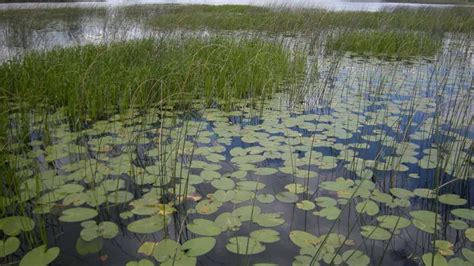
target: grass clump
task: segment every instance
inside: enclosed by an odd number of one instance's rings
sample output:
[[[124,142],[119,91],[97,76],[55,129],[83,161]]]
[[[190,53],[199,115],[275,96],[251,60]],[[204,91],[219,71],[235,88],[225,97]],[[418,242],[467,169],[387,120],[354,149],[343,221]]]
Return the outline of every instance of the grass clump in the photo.
[[[346,12],[311,9],[296,9],[241,6],[204,6],[163,6],[157,16],[150,17],[151,25],[160,28],[178,28],[195,29],[206,28],[220,30],[248,30],[278,32],[310,32],[323,29],[336,28],[386,30],[410,30],[430,32],[471,32],[474,27],[474,8],[419,9],[399,9],[374,12]]]
[[[175,40],[155,40],[151,39],[95,46],[91,45],[79,47],[56,49],[45,53],[33,52],[20,59],[11,61],[0,66],[0,86],[4,97],[15,103],[21,102],[22,106],[36,106],[40,103],[55,108],[65,108],[68,116],[74,124],[79,125],[85,121],[99,119],[128,108],[132,105],[169,104],[176,102],[181,104],[198,99],[206,100],[211,103],[216,99],[251,98],[269,95],[285,82],[294,82],[304,67],[304,57],[297,55],[293,56],[281,46],[257,39],[236,41],[220,38],[207,40],[197,39]]]
[[[430,57],[435,55],[439,50],[441,46],[441,38],[431,37],[423,34],[412,32],[397,32],[393,31],[389,32],[367,31],[345,31],[340,34],[329,37],[327,43],[327,48],[329,52],[340,51],[347,51],[359,54],[364,54],[380,56],[386,56],[400,58],[404,58],[416,56],[423,56]]]

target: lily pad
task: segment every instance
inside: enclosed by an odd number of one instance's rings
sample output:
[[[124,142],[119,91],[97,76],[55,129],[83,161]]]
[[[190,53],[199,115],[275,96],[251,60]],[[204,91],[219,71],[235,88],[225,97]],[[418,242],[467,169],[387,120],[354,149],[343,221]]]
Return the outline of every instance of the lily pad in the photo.
[[[451,211],[451,213],[455,216],[465,219],[470,220],[474,220],[474,210],[472,209],[463,208],[459,208]]]
[[[22,266],[46,266],[55,260],[58,256],[61,250],[57,247],[53,247],[49,249],[47,249],[46,245],[42,245],[29,251],[21,260],[19,265]]]
[[[260,242],[265,243],[271,243],[278,242],[280,239],[279,232],[275,230],[269,229],[260,229],[262,230],[257,230],[250,233],[250,237]]]
[[[187,241],[181,246],[181,250],[188,256],[193,256],[191,257],[200,256],[209,253],[214,247],[216,243],[216,239],[212,237],[198,237],[200,238],[195,238]]]
[[[368,225],[370,226],[362,226],[361,229],[361,235],[367,238],[375,240],[389,240],[391,237],[391,233],[385,229],[384,229],[380,227],[372,226]]]
[[[222,228],[218,226],[215,222],[209,220],[197,218],[198,219],[193,219],[191,223],[187,225],[187,229],[193,233],[196,234],[206,236],[215,236],[219,235],[222,231]]]
[[[79,222],[91,219],[97,216],[98,212],[94,209],[79,207],[75,208],[71,208],[63,211],[61,216],[59,218],[60,221],[65,222]]]
[[[20,241],[18,238],[14,237],[9,237],[5,240],[0,240],[0,257],[2,258],[7,256],[13,253],[18,249],[20,245]]]
[[[258,241],[248,237],[243,236],[239,236],[237,237],[233,237],[229,239],[229,242],[230,243],[226,244],[226,249],[231,252],[236,254],[245,255],[252,255],[260,253],[264,251],[265,251],[265,246],[264,246]]]
[[[15,236],[19,234],[23,231],[24,232],[33,230],[35,224],[33,220],[31,218],[23,216],[9,216],[11,217],[6,217],[1,219],[0,222],[0,230],[2,230],[6,235],[11,236]]]
[[[141,219],[133,222],[128,225],[127,228],[130,232],[144,234],[149,234],[157,232],[163,229],[169,223],[170,219],[165,216],[157,215]]]
[[[277,194],[276,197],[279,201],[286,203],[295,203],[299,200],[298,195],[297,195],[294,193],[286,191],[282,191]]]

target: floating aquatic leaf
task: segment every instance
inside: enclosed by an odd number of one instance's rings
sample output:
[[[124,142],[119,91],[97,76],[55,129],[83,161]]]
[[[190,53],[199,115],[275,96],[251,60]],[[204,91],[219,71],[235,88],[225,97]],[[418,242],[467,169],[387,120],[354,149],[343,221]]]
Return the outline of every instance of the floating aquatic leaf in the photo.
[[[334,207],[329,207],[321,209],[319,212],[313,212],[314,215],[319,215],[317,216],[323,217],[329,220],[336,220],[339,216],[341,214],[341,210],[339,208],[332,206]]]
[[[239,237],[235,237],[229,238],[229,242],[230,243],[226,244],[226,249],[231,252],[236,254],[245,255],[251,255],[260,253],[264,251],[265,251],[265,246],[264,246],[258,241],[248,237],[242,236],[237,236]]]
[[[181,246],[181,250],[188,256],[190,256],[194,257],[204,255],[210,252],[214,247],[216,243],[216,239],[212,237],[198,237],[200,238],[195,238],[187,241]]]
[[[451,213],[455,216],[465,219],[470,220],[474,220],[474,211],[473,209],[459,208],[451,211]]]
[[[46,266],[56,259],[60,252],[60,250],[58,247],[54,247],[47,249],[46,245],[42,245],[31,250],[22,258],[19,264],[21,266]]]
[[[147,259],[142,259],[139,261],[130,261],[126,263],[126,266],[154,266],[154,263],[151,261]]]
[[[390,215],[385,215],[381,216],[378,216],[377,219],[380,222],[380,226],[389,230],[392,231],[395,229],[402,229],[407,227],[411,224],[410,220],[400,216]]]
[[[441,203],[454,206],[459,206],[463,205],[467,203],[467,200],[464,199],[459,196],[460,195],[454,194],[443,194],[438,197],[438,199]]]
[[[291,241],[297,246],[301,248],[309,247],[313,247],[320,243],[322,240],[319,238],[307,232],[301,231],[296,231],[291,231],[289,235]]]
[[[124,211],[126,212],[122,212],[119,214],[120,218],[125,220],[126,219],[132,218],[133,217],[133,213],[129,211]]]
[[[131,201],[134,197],[132,193],[127,191],[123,191],[119,190],[111,193],[107,196],[107,200],[112,203],[125,203]]]
[[[2,230],[6,235],[11,236],[15,236],[19,234],[23,231],[24,232],[33,230],[35,224],[33,220],[31,218],[23,216],[9,216],[11,217],[7,217],[0,219],[0,230]]]
[[[327,181],[320,183],[319,187],[325,190],[332,191],[338,191],[345,190],[349,188],[353,185],[353,181],[351,180],[347,180],[343,178],[337,178],[336,181]]]
[[[474,242],[474,228],[468,228],[465,232],[465,234],[466,238],[470,240],[472,242]]]
[[[279,201],[286,203],[296,203],[299,199],[298,195],[297,195],[294,193],[286,191],[282,191],[277,194],[276,197]]]
[[[267,204],[272,203],[275,199],[275,197],[271,194],[258,194],[256,197],[256,198],[260,203]]]
[[[234,190],[228,191],[221,190],[217,190],[212,196],[211,199],[222,203],[230,201],[235,197],[236,193]]]
[[[175,260],[179,260],[180,255],[181,256],[185,254],[181,251],[181,245],[174,240],[170,239],[163,239],[155,245],[153,253],[153,257],[158,261],[162,263],[167,261],[170,259]]]
[[[128,225],[127,228],[130,232],[144,234],[149,234],[157,232],[161,230],[166,226],[167,226],[170,220],[165,216],[159,215],[155,215],[150,217],[141,219],[133,222]]]
[[[369,265],[370,263],[370,259],[367,255],[362,252],[358,250],[347,250],[341,256],[343,261],[349,266],[362,266]]]
[[[234,189],[235,185],[234,181],[232,179],[228,178],[220,178],[218,179],[214,179],[211,183],[212,187],[213,186],[217,189],[226,190],[230,190]]]
[[[315,204],[313,202],[306,200],[302,200],[304,201],[299,202],[296,204],[297,208],[301,209],[302,210],[308,211],[313,209],[315,208]]]
[[[464,230],[468,228],[470,226],[467,223],[462,220],[458,219],[454,219],[456,220],[450,220],[448,225],[454,229],[459,230]]]
[[[222,205],[222,203],[216,201],[212,201],[207,199],[201,201],[196,205],[196,209],[199,214],[201,214],[205,215],[215,213]]]
[[[242,182],[238,182],[237,185],[239,190],[252,191],[256,191],[265,188],[265,184],[261,183],[262,182],[250,181],[240,181]]]
[[[221,227],[222,231],[230,230],[231,231],[235,231],[239,230],[239,229],[242,224],[241,220],[235,215],[229,212],[225,212],[221,214],[215,219],[215,223],[219,226]]]
[[[139,248],[137,252],[137,253],[142,254],[147,256],[151,256],[153,253],[155,247],[157,243],[148,241],[145,241]]]
[[[278,169],[274,168],[258,168],[253,172],[257,175],[263,175],[263,176],[276,174],[278,171]]]
[[[393,195],[399,198],[404,199],[412,197],[415,195],[413,192],[402,188],[391,188],[390,191]]]
[[[436,195],[434,191],[430,189],[423,188],[419,188],[414,190],[414,194],[415,194],[420,197],[425,198],[432,199],[436,197]]]
[[[391,237],[391,233],[388,231],[380,227],[372,226],[368,225],[370,226],[362,226],[361,229],[361,235],[367,238],[375,240],[389,240]]]
[[[271,229],[260,229],[262,230],[257,230],[250,233],[250,237],[260,242],[265,243],[271,243],[278,242],[280,239],[279,232]]]
[[[436,248],[439,254],[443,255],[444,256],[450,256],[454,254],[453,248],[454,250],[454,246],[451,242],[444,240],[436,240],[434,245]]]
[[[323,208],[336,206],[337,205],[337,201],[335,199],[328,197],[319,197],[315,199],[315,201],[318,206]]]
[[[61,216],[59,218],[60,221],[65,222],[79,222],[91,219],[97,216],[98,212],[94,209],[79,207],[75,208],[71,208],[63,211]]]
[[[289,192],[297,194],[304,193],[307,189],[308,188],[303,185],[298,183],[293,183],[285,186],[285,190],[286,188]]]
[[[463,248],[462,251],[463,256],[472,264],[474,264],[474,251],[466,248]]]
[[[193,233],[196,234],[206,236],[215,236],[219,235],[222,231],[222,228],[218,226],[215,222],[209,220],[196,218],[198,219],[193,219],[192,222],[187,225],[187,229]]]
[[[7,256],[13,253],[18,249],[20,245],[20,241],[18,238],[14,237],[9,237],[5,240],[0,240],[0,258],[6,257]]]
[[[371,216],[372,216],[376,215],[379,211],[379,208],[377,204],[373,201],[369,200],[365,200],[365,201],[360,202],[356,205],[356,209],[358,213],[365,213]]]
[[[416,211],[411,211],[410,214],[413,218],[412,223],[419,229],[426,232],[433,234],[435,230],[435,228],[439,229],[441,227],[439,226],[440,220],[440,215],[437,214],[433,212],[424,210],[420,210]]]
[[[281,213],[259,213],[254,215],[253,220],[254,222],[263,227],[272,227],[280,225],[284,223],[286,221],[282,218],[281,217]]]
[[[427,253],[423,255],[422,258],[423,261],[426,266],[448,266],[448,262],[447,261],[441,254],[437,253],[433,256],[433,253]]]
[[[231,213],[236,216],[243,222],[250,221],[252,218],[253,217],[261,212],[261,211],[260,207],[253,205],[249,205],[247,206],[243,206],[236,209]]]
[[[85,222],[81,224],[84,228],[80,233],[81,238],[86,241],[91,241],[99,237],[101,237],[107,239],[111,239],[115,237],[119,232],[119,228],[118,227],[115,223],[107,221],[106,222],[102,222],[98,225],[93,221],[91,225],[88,225],[84,226]]]

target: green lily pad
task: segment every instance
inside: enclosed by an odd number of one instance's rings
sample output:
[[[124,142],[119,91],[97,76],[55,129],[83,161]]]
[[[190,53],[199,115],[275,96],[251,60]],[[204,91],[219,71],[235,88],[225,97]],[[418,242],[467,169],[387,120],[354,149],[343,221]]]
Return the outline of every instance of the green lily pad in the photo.
[[[297,246],[301,248],[314,247],[321,242],[321,239],[307,232],[295,230],[296,231],[291,231],[289,235],[290,240]]]
[[[159,215],[155,215],[150,217],[141,219],[133,222],[128,225],[127,228],[130,232],[144,234],[149,234],[157,232],[161,230],[167,226],[170,220],[170,219],[166,218],[166,216]]]
[[[371,216],[372,216],[376,215],[379,211],[380,210],[378,206],[374,201],[370,200],[367,200],[360,202],[356,205],[356,209],[358,213],[365,213]]]
[[[459,206],[463,205],[467,203],[467,200],[466,200],[462,198],[458,195],[454,194],[443,194],[438,197],[439,202],[443,203],[443,204],[455,206]]]
[[[413,225],[419,229],[428,233],[434,234],[435,228],[439,229],[440,227],[439,222],[440,224],[440,216],[433,212],[424,210],[419,210],[417,211],[411,211],[410,214],[413,217],[412,221]]]
[[[466,248],[463,248],[462,251],[463,256],[472,264],[474,264],[474,251]]]
[[[9,237],[5,240],[0,240],[0,257],[2,258],[7,256],[13,253],[18,249],[20,245],[20,241],[18,238],[14,237]]]
[[[218,179],[214,179],[211,183],[211,185],[215,187],[216,189],[225,190],[230,190],[234,189],[235,185],[234,181],[232,179],[228,178],[220,178]]]
[[[76,242],[76,249],[79,254],[83,256],[87,255],[88,254],[93,254],[97,253],[102,249],[103,245],[103,241],[101,238],[97,238],[91,241],[86,241],[81,238],[77,238],[79,239]]]
[[[194,257],[203,255],[209,253],[214,247],[216,243],[216,239],[212,237],[198,237],[200,238],[195,238],[187,241],[181,246],[181,250],[188,256],[190,256]]]
[[[201,214],[205,215],[215,213],[222,205],[222,203],[216,201],[212,201],[207,199],[201,201],[196,205],[196,209],[199,214]]]
[[[267,204],[272,203],[275,199],[275,197],[271,194],[260,194],[256,196],[256,198],[260,203]]]
[[[385,229],[384,229],[380,227],[373,226],[367,225],[369,226],[362,226],[361,229],[361,235],[367,238],[375,240],[389,240],[391,237],[391,233]]]
[[[335,220],[338,218],[342,211],[338,208],[333,206],[334,207],[329,207],[321,209],[319,212],[313,212],[314,215],[319,215],[317,216],[323,217],[329,220]]]
[[[262,230],[257,230],[250,233],[250,237],[260,242],[265,243],[271,243],[278,242],[280,239],[279,232],[271,229],[260,229]]]
[[[142,259],[139,261],[130,261],[126,263],[126,266],[154,266],[154,263],[151,261],[147,259]]]
[[[254,222],[263,227],[274,227],[282,224],[286,221],[282,218],[281,217],[281,213],[259,213],[255,215],[254,214],[253,220]]]
[[[11,217],[7,217],[0,219],[0,230],[2,230],[6,235],[11,236],[15,236],[19,234],[23,231],[24,232],[33,230],[35,224],[33,220],[31,218],[23,216],[9,216]]]
[[[297,208],[302,210],[307,211],[314,209],[316,207],[314,203],[310,201],[306,200],[303,200],[303,201],[296,203]]]
[[[470,220],[474,220],[474,210],[472,209],[463,208],[459,208],[451,211],[451,213],[455,216],[465,219]]]
[[[449,222],[449,226],[454,229],[459,230],[464,230],[468,228],[470,226],[467,223],[462,220],[458,219],[454,219],[456,220],[450,220]]]
[[[19,265],[22,266],[46,266],[55,260],[58,256],[61,250],[57,247],[53,247],[49,249],[47,249],[46,245],[42,245],[29,251],[21,260]]]
[[[108,202],[119,204],[117,203],[125,203],[131,201],[134,197],[132,193],[127,191],[122,191],[120,190],[110,193],[107,197]]]
[[[427,253],[423,255],[422,258],[423,261],[426,266],[448,266],[448,262],[447,261],[443,256],[438,253],[436,253],[433,257],[433,253]]]
[[[184,253],[181,249],[181,245],[174,240],[170,239],[163,239],[155,245],[153,252],[153,257],[158,261],[162,263],[168,261],[169,259],[173,259],[174,260],[179,259],[180,256],[184,255]]]
[[[236,254],[245,255],[252,255],[260,253],[264,251],[265,251],[265,246],[264,246],[258,241],[248,237],[243,236],[239,236],[237,237],[233,237],[229,239],[229,242],[230,243],[226,244],[226,249],[231,252]]]
[[[236,209],[231,213],[236,216],[243,222],[250,221],[252,217],[255,217],[255,215],[259,214],[261,211],[260,207],[253,205],[249,205],[247,206],[243,206]]]
[[[466,230],[465,233],[466,238],[468,239],[472,242],[474,242],[474,228],[470,228]]]
[[[370,259],[367,255],[362,252],[358,250],[347,250],[341,256],[343,261],[349,266],[362,266],[369,265],[370,263]]]
[[[410,220],[400,216],[390,215],[385,215],[381,216],[378,216],[377,219],[380,222],[380,226],[389,230],[392,231],[396,229],[400,229],[408,227],[411,224]]]
[[[84,229],[80,232],[80,236],[83,240],[87,241],[91,241],[99,237],[101,237],[107,239],[111,239],[115,237],[119,232],[119,228],[118,227],[115,223],[106,221],[107,222],[101,222],[98,226],[93,220],[92,224],[88,224],[85,226],[83,225]]]
[[[276,197],[279,201],[286,203],[296,203],[299,199],[298,195],[297,195],[294,193],[286,191],[282,191],[277,194]]]
[[[97,216],[98,212],[94,209],[79,207],[75,208],[71,208],[63,211],[61,216],[59,218],[60,221],[65,222],[79,222],[91,219]]]
[[[228,230],[232,231],[236,231],[240,229],[240,227],[242,224],[241,220],[235,215],[229,212],[223,212],[225,213],[221,213],[215,220],[215,222],[220,228],[221,226],[222,231],[226,231]]]
[[[197,218],[198,219],[193,219],[192,222],[187,225],[187,229],[193,233],[196,234],[206,236],[215,236],[219,235],[222,231],[222,228],[218,226],[215,222],[209,220]]]

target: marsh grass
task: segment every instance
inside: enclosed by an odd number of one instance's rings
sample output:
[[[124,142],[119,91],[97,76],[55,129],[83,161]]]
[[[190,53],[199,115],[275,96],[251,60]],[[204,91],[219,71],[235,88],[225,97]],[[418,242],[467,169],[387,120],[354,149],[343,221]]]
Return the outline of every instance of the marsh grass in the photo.
[[[137,106],[152,104],[166,104],[185,105],[191,101],[200,99],[212,104],[216,98],[224,99],[269,96],[287,82],[295,82],[304,67],[304,57],[299,55],[292,56],[279,45],[267,43],[257,39],[240,41],[218,38],[207,40],[192,39],[182,40],[143,40],[105,45],[56,49],[46,53],[34,52],[27,55],[23,59],[14,60],[0,66],[2,97],[22,103],[23,108],[29,109],[41,103],[56,108],[64,108],[73,125],[80,126],[81,123],[105,117],[118,111],[128,109],[132,101]]]
[[[292,9],[281,7],[270,8],[266,7],[238,6],[166,6],[157,17],[151,17],[150,22],[152,26],[164,29],[175,28],[195,29],[204,28],[219,30],[247,30],[277,32],[313,32],[317,30],[336,28],[394,30],[411,30],[431,32],[470,32],[474,27],[473,8],[431,9],[396,9],[391,11],[367,12],[338,12],[314,9]]]
[[[326,44],[329,52],[334,51],[347,51],[359,54],[363,54],[379,56],[389,56],[399,58],[405,58],[417,56],[432,57],[440,50],[442,39],[439,37],[427,36],[426,34],[411,32],[399,32],[393,31],[389,32],[369,31],[345,31],[339,35],[335,34],[329,37]]]

